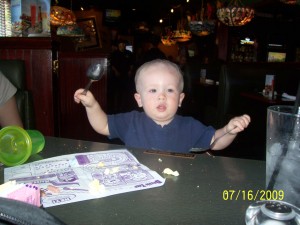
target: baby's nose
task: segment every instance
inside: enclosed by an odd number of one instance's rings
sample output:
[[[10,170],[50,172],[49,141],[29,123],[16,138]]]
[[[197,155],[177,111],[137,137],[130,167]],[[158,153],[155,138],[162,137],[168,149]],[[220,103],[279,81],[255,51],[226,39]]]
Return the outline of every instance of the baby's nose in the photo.
[[[159,100],[164,100],[166,97],[165,93],[161,92],[158,97]]]

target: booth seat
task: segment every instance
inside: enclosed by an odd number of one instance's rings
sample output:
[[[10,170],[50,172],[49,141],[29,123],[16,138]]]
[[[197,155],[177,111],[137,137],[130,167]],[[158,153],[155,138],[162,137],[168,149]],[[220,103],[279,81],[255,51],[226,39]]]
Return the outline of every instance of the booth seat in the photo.
[[[26,77],[25,62],[22,60],[14,59],[10,59],[12,60],[0,60],[0,69],[2,72],[10,81],[17,89],[17,92],[15,96],[16,97],[17,105],[23,124],[25,129],[34,129],[35,127],[34,113],[33,100],[32,95],[30,91],[26,89]]]
[[[257,158],[264,159],[265,155],[266,123],[266,117],[268,104],[263,104],[247,99],[240,94],[243,92],[250,92],[257,93],[262,92],[265,86],[265,78],[267,74],[271,75],[275,75],[275,91],[280,95],[284,92],[296,96],[298,85],[300,78],[300,63],[229,63],[222,65],[220,72],[217,109],[216,110],[215,127],[221,127],[226,125],[231,118],[244,114],[249,114],[252,120],[248,128],[238,136],[237,140],[232,144],[231,148],[239,149],[242,152],[235,153],[241,155],[241,157],[252,158]],[[255,149],[259,152],[250,152]]]
[[[300,78],[300,63],[231,63],[229,64],[224,64],[220,71],[219,83],[218,98],[217,120],[219,126],[225,125],[229,119],[236,115],[243,113],[247,113],[244,106],[245,100],[241,95],[242,92],[262,92],[265,86],[265,78],[267,74],[271,75],[275,75],[275,90],[279,96],[284,92],[295,96],[297,92],[298,83]]]
[[[191,116],[199,120],[207,125],[215,125],[215,115],[217,102],[218,92],[218,86],[214,84],[212,85],[206,85],[200,82],[200,78],[201,70],[205,70],[206,74],[206,79],[212,80],[216,83],[219,79],[220,70],[221,66],[224,62],[219,60],[216,60],[206,64],[201,63],[201,58],[197,57],[190,57],[187,62],[186,65],[181,68],[183,72],[184,76],[184,90],[185,96],[182,107],[179,108],[178,113],[187,116]]]

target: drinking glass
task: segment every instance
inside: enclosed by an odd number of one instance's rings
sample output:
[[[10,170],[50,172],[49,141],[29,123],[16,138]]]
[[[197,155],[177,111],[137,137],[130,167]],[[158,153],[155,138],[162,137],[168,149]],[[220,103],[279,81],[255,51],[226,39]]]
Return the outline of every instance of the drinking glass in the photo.
[[[284,201],[294,205],[299,208],[300,206],[300,181],[299,177],[300,165],[300,115],[294,113],[294,107],[292,106],[277,105],[268,107],[267,114],[266,159],[266,185],[267,189],[276,191],[283,190],[284,194]]]

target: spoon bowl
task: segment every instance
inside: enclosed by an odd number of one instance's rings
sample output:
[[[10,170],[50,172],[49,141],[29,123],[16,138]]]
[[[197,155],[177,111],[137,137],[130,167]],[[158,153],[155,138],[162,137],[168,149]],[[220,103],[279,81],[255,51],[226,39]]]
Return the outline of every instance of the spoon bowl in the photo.
[[[90,80],[88,84],[85,87],[84,91],[81,93],[85,96],[90,87],[93,82],[98,81],[103,77],[104,73],[104,67],[99,63],[94,63],[96,64],[92,64],[88,67],[86,75]]]

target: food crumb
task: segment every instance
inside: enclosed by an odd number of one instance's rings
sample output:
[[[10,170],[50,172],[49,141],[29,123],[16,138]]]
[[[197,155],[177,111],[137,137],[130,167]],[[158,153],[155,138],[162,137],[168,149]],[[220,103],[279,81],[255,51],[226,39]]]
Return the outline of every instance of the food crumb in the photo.
[[[102,162],[99,162],[98,165],[98,167],[104,167],[106,165]]]
[[[97,194],[105,189],[104,185],[100,184],[99,180],[95,179],[89,183],[89,193],[93,195]]]
[[[104,172],[105,175],[108,175],[110,172],[108,168],[106,168]]]
[[[111,169],[110,174],[114,174],[118,172],[119,172],[119,167],[115,167]]]
[[[163,172],[165,174],[176,176],[179,176],[179,172],[178,171],[174,171],[169,168],[165,168]]]
[[[162,162],[162,159],[160,158],[157,160],[160,162]]]

